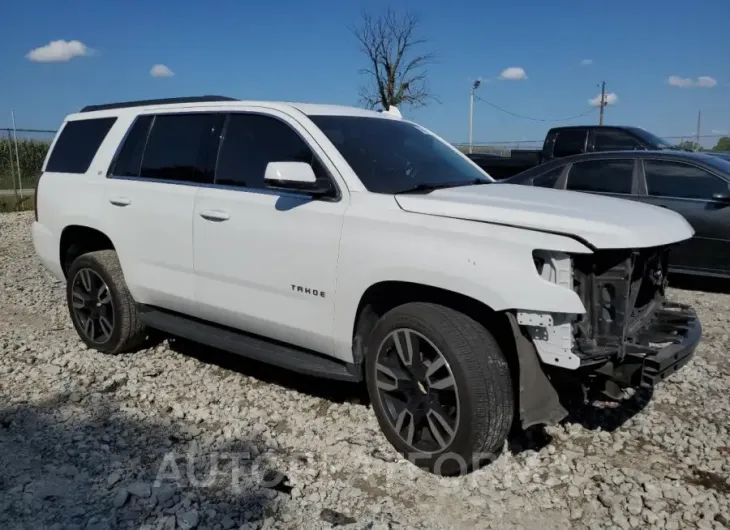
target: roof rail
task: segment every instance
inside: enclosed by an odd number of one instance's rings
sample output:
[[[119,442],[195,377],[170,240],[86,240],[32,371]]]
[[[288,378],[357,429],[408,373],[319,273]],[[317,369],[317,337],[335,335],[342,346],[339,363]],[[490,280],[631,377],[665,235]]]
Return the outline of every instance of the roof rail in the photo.
[[[180,103],[218,102],[227,101],[237,101],[237,98],[214,95],[206,95],[202,96],[180,97],[157,99],[140,100],[94,105],[89,105],[82,108],[80,112],[88,112],[121,108],[151,105],[156,105]]]

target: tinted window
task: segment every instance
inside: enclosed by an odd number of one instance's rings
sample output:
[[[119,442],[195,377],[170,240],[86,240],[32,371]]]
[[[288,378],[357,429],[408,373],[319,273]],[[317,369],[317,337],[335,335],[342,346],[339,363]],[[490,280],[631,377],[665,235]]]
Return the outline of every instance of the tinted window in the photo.
[[[585,146],[587,135],[587,130],[567,130],[565,131],[559,131],[553,147],[553,156],[558,157],[563,157],[583,153],[585,150]]]
[[[73,173],[86,173],[100,145],[116,120],[114,117],[106,118],[79,120],[67,122],[59,136],[47,164],[46,171],[50,172]]]
[[[186,182],[213,182],[213,172],[211,168],[214,163],[210,156],[215,131],[224,115],[203,113],[192,113],[190,114],[179,114],[159,115],[155,117],[144,152],[140,176],[153,178]]]
[[[305,141],[287,124],[275,118],[253,114],[233,114],[229,116],[217,162],[215,182],[219,184],[239,186],[255,189],[263,189],[267,187],[264,178],[266,168],[269,162],[304,162],[310,164],[319,180],[327,185],[331,185],[328,175],[321,164]]]
[[[639,143],[633,138],[621,130],[613,129],[599,129],[594,130],[595,140],[594,150],[599,151],[634,150],[640,148]]]
[[[110,173],[117,176],[139,176],[141,164],[150,124],[152,121],[152,116],[141,116],[136,119],[127,135],[123,145],[120,150],[113,169]]]
[[[569,172],[567,183],[568,190],[626,194],[630,194],[632,187],[633,160],[591,160],[573,164]]]
[[[703,160],[704,163],[725,174],[730,177],[730,154],[726,153],[716,153],[714,154],[702,154]]]
[[[644,169],[649,195],[658,196],[683,198],[710,199],[714,193],[725,193],[729,191],[728,184],[721,179],[699,168],[687,164],[667,161],[644,160]]]
[[[534,186],[545,187],[550,188],[555,187],[559,178],[563,171],[564,166],[560,166],[553,169],[544,174],[534,178],[532,182]]]
[[[392,194],[422,186],[435,185],[443,187],[493,182],[485,173],[460,154],[423,128],[403,120],[382,118],[347,116],[309,116],[324,133],[339,151],[367,189],[372,192]]]

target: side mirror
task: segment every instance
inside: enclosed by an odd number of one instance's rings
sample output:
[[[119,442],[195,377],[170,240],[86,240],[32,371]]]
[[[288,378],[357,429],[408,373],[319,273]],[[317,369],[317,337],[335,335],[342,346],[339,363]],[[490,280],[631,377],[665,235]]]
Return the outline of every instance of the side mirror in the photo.
[[[722,192],[712,194],[712,200],[719,202],[726,203],[730,203],[730,191],[726,192]]]
[[[317,181],[315,174],[310,164],[302,162],[268,162],[265,172],[264,180],[268,188],[289,191],[295,191],[304,192],[316,196],[325,195],[331,191],[328,187],[321,186]]]

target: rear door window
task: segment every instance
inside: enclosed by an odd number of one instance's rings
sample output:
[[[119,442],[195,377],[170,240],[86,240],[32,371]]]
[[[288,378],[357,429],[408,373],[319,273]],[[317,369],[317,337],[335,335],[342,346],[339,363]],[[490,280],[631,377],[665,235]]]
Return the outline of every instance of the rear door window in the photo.
[[[647,186],[648,195],[661,197],[712,200],[713,194],[718,193],[729,193],[729,188],[727,182],[700,168],[680,162],[655,160],[644,160],[644,170]]]
[[[553,157],[563,157],[578,154],[585,152],[585,149],[587,137],[587,130],[576,129],[578,130],[571,130],[559,131],[556,138],[553,149]]]
[[[567,185],[568,190],[604,193],[625,194],[631,194],[632,190],[634,161],[629,159],[607,159],[605,160],[593,160],[578,162],[573,164],[568,174]]]
[[[45,171],[52,172],[82,174],[86,173],[99,147],[107,135],[117,118],[113,117],[106,118],[86,119],[67,122],[63,128],[50,156]]]
[[[110,173],[116,176],[139,176],[143,154],[146,143],[150,125],[153,118],[151,115],[145,115],[137,118],[131,127],[120,150],[113,168]]]
[[[215,153],[224,115],[216,113],[189,113],[187,114],[166,114],[158,115],[154,118],[145,148],[141,166],[140,177],[151,178],[188,183],[212,183],[215,162],[213,154]]]

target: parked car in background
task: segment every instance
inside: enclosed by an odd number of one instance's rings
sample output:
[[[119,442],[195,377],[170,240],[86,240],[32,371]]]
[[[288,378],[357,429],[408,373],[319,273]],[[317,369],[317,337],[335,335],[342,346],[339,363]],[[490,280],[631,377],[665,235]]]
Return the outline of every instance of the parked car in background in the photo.
[[[679,151],[618,151],[601,153],[589,153],[558,159],[529,170],[500,182],[586,192],[634,200],[670,209],[683,215],[695,230],[695,236],[673,248],[670,254],[670,270],[683,273],[711,276],[730,277],[730,160],[702,153]],[[622,216],[619,208],[615,215]]]
[[[508,157],[486,157],[481,154],[468,154],[471,159],[494,178],[498,180],[503,180],[528,169],[556,159],[588,152],[627,150],[681,150],[679,147],[641,128],[626,126],[609,126],[585,125],[581,126],[555,127],[548,131],[542,149],[538,150],[513,149]]]

